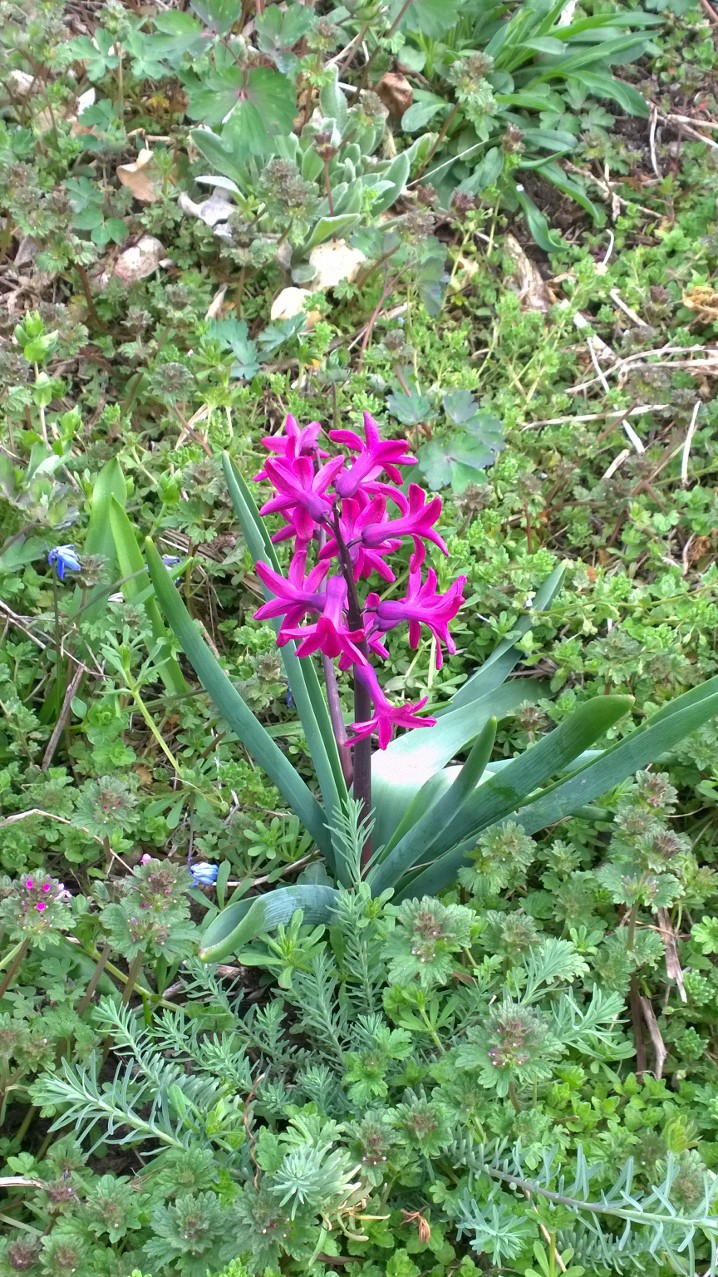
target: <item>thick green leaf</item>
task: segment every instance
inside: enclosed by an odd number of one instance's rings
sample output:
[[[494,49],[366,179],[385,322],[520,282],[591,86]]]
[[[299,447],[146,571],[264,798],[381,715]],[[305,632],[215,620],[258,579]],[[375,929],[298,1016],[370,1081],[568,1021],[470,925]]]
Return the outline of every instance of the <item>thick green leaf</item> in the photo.
[[[601,39],[594,44],[578,49],[552,61],[543,62],[538,66],[532,67],[529,74],[532,82],[537,83],[558,78],[564,78],[593,65],[601,69],[615,61],[622,55],[634,50],[637,57],[645,44],[645,37],[628,34],[612,40]]]
[[[226,35],[231,29],[234,23],[241,18],[243,10],[241,0],[190,0],[191,7],[205,25],[220,35]]]
[[[302,723],[308,750],[313,761],[330,825],[336,825],[339,811],[345,810],[348,793],[326,702],[312,660],[300,660],[296,654],[296,644],[292,641],[279,649],[293,698]],[[223,457],[223,471],[234,510],[241,527],[246,544],[254,562],[263,561],[277,571],[281,571],[275,551],[250,490],[227,453]],[[336,866],[333,854],[329,859],[331,869],[338,872],[341,881],[348,880],[348,869],[342,861]],[[272,622],[275,632],[279,630],[281,619],[277,618]],[[273,597],[265,589],[265,598]]]
[[[448,110],[449,106],[445,99],[421,90],[417,90],[416,99],[404,113],[401,122],[401,131],[410,133],[423,129],[440,110]]]
[[[237,154],[228,136],[221,136],[207,128],[199,128],[191,131],[190,135],[192,142],[208,162],[213,170],[234,182],[240,190],[246,189],[248,182],[248,173],[242,162],[242,158]]]
[[[169,645],[169,636],[163,623],[156,599],[150,594],[148,598],[148,583],[145,563],[134,530],[126,513],[115,496],[110,495],[108,510],[109,524],[114,543],[116,557],[122,581],[122,591],[128,602],[136,602],[144,607],[155,641]],[[188,689],[178,663],[174,657],[168,656],[158,664],[158,672],[168,691],[177,694],[184,694]],[[172,593],[177,594],[176,587],[171,583]]]
[[[518,813],[517,819],[528,833],[533,833],[559,821],[586,804],[604,795],[638,770],[644,768],[712,718],[718,716],[718,677],[678,698],[656,714],[643,726],[572,776],[556,785],[529,808]]]
[[[600,222],[602,214],[598,208],[589,198],[582,183],[568,176],[561,166],[549,160],[535,167],[541,176],[553,183],[557,188],[574,200],[589,213],[595,224]]]
[[[329,77],[323,84],[320,90],[319,99],[320,112],[325,119],[335,121],[342,137],[348,122],[348,108],[346,96],[339,86],[339,74],[337,66],[326,69]]]
[[[399,30],[420,33],[422,38],[437,39],[441,37],[455,25],[462,7],[462,0],[413,0],[408,6],[404,0],[390,0],[386,10],[387,16],[391,22],[399,21]]]
[[[497,719],[492,717],[487,722],[454,780],[446,792],[429,806],[421,816],[396,844],[390,852],[369,874],[373,892],[378,895],[389,886],[394,886],[418,861],[446,848],[445,831],[451,829],[455,821],[461,814],[465,804],[477,788],[490,758],[496,735]]]
[[[264,895],[232,904],[215,918],[204,933],[199,951],[200,959],[209,962],[218,962],[231,955],[257,936],[274,930],[280,925],[287,925],[296,911],[300,909],[307,924],[331,923],[338,895],[333,887],[300,884],[293,887],[280,888]]]
[[[572,715],[546,736],[511,762],[509,766],[478,787],[449,824],[442,839],[446,844],[453,842],[453,847],[398,892],[397,899],[417,895],[434,894],[452,882],[479,833],[501,821],[517,815],[533,794],[537,796],[537,804],[542,800],[539,791],[552,776],[556,776],[627,712],[632,703],[631,698],[623,696],[607,696],[595,698],[579,706]],[[578,806],[589,800],[584,796]]]
[[[84,548],[86,554],[103,560],[113,573],[117,563],[114,540],[109,521],[110,500],[114,497],[124,509],[127,497],[127,489],[118,459],[114,457],[102,467],[93,485],[90,501],[90,512]],[[98,585],[89,590],[82,611],[86,620],[96,620],[106,607],[109,589],[104,585]],[[82,592],[78,592],[70,607],[71,614],[75,615],[81,606]]]
[[[210,696],[219,712],[256,762],[261,766],[282,794],[326,856],[332,857],[332,843],[322,809],[298,773],[247,706],[199,633],[153,544],[148,539],[146,546],[151,579],[165,615],[202,685]]]
[[[504,683],[523,654],[516,643],[535,623],[536,614],[546,610],[561,587],[565,573],[565,566],[559,565],[544,582],[537,592],[528,610],[518,618],[513,628],[513,636],[502,641],[479,669],[454,695],[446,708],[439,711],[437,716],[442,717],[483,697]]]
[[[581,86],[594,97],[607,98],[616,102],[628,113],[637,116],[646,118],[649,114],[648,104],[638,90],[631,85],[619,80],[610,74],[591,73],[583,71],[580,80]]]
[[[400,152],[387,167],[381,170],[380,175],[381,179],[391,184],[374,201],[372,205],[372,215],[377,215],[391,207],[400,196],[409,178],[410,164],[409,156],[404,152]]]
[[[523,212],[527,222],[530,233],[537,244],[544,252],[550,253],[562,247],[563,242],[558,232],[550,229],[546,218],[533,201],[527,196],[522,187],[516,186],[516,199]]]
[[[332,216],[321,217],[316,223],[302,248],[302,252],[306,253],[331,237],[340,235],[355,226],[360,219],[360,214],[351,212]]]
[[[500,718],[523,702],[539,700],[545,686],[538,680],[516,680],[499,688],[488,689],[486,696],[471,700],[465,706],[439,719],[435,726],[407,733],[384,750],[376,752],[372,758],[372,800],[375,812],[375,845],[379,847],[388,845],[409,807],[426,781],[438,772],[483,731],[490,718]]]

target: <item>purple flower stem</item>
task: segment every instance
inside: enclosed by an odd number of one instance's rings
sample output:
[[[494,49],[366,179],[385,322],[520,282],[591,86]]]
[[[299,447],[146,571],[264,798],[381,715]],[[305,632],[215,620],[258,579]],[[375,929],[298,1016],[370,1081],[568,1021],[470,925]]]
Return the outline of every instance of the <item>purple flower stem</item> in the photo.
[[[346,784],[351,787],[353,779],[353,766],[350,748],[347,744],[346,731],[342,714],[335,668],[332,659],[323,654],[322,660],[329,712],[338,748],[341,767]]]
[[[368,820],[371,815],[371,739],[367,737],[353,745],[353,796],[362,803],[362,818]],[[333,526],[342,573],[347,585],[347,611],[349,624],[352,630],[360,630],[364,624],[356,588],[351,560],[348,549],[343,539],[338,512],[335,507],[333,514]],[[360,680],[354,677],[354,722],[363,722],[371,718],[373,706],[370,693]],[[362,871],[366,868],[373,852],[371,838],[367,838],[362,849],[361,858]],[[368,645],[365,639],[356,645],[368,660]]]

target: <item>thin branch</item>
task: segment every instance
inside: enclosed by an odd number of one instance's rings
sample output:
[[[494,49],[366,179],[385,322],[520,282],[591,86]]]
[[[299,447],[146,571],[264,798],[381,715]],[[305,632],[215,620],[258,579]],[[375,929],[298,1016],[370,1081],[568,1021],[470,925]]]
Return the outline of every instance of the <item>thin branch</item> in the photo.
[[[46,773],[51,763],[60,738],[65,728],[71,712],[71,705],[85,672],[84,666],[79,665],[66,688],[62,706],[56,723],[46,749],[41,765],[41,771]]]

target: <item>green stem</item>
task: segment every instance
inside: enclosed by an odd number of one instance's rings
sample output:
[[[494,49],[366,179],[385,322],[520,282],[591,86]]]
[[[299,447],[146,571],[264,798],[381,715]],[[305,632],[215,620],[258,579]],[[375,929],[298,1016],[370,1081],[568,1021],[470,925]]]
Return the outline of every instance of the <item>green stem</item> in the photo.
[[[458,114],[461,105],[458,101],[454,105],[446,118],[429,151],[423,162],[419,171],[418,176],[422,174],[445,138],[451,125]]]
[[[445,1053],[445,1048],[429,1019],[424,1008],[418,1007],[419,1014],[425,1026],[427,1031],[433,1042],[442,1055]]]

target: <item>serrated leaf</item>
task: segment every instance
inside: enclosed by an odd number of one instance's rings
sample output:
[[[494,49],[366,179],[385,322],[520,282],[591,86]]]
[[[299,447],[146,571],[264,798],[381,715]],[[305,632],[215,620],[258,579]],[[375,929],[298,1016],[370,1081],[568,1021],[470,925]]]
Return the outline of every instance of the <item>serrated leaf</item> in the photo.
[[[295,47],[316,23],[316,16],[310,8],[300,4],[293,4],[284,9],[277,4],[273,4],[255,17],[255,25],[259,38],[258,42],[260,50],[272,59],[280,72],[285,73],[291,70],[297,65],[298,57],[293,51]]]
[[[191,0],[191,7],[204,24],[219,35],[227,35],[234,24],[240,20],[243,11],[242,0]]]
[[[248,336],[248,327],[244,320],[227,319],[219,321],[211,321],[206,333],[232,352],[235,357],[235,362],[232,367],[231,375],[239,379],[250,380],[255,376],[260,366],[256,344]]]

